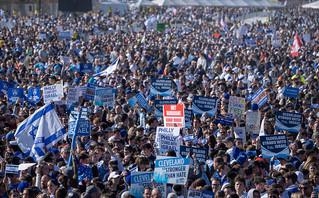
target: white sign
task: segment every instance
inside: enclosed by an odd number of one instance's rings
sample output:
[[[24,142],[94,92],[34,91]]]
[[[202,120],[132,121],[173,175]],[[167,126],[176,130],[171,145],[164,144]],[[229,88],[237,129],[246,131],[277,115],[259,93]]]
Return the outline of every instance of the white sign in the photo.
[[[260,116],[261,118],[260,112],[253,112],[247,111],[246,118],[246,129],[247,133],[259,134],[260,126]]]
[[[69,104],[73,104],[77,102],[79,97],[78,94],[79,93],[77,88],[70,87],[68,88],[68,92],[67,103]]]
[[[62,84],[58,84],[49,86],[43,88],[43,94],[44,102],[46,103],[52,101],[50,100],[55,101],[60,101],[63,95],[63,88]]]
[[[157,127],[155,143],[155,147],[159,149],[160,155],[165,155],[166,151],[170,150],[174,150],[176,153],[180,153],[180,143],[181,141],[179,139],[180,128],[176,127]]]
[[[246,138],[245,127],[234,127],[234,132],[235,138],[238,138],[242,139],[243,143],[247,142],[246,141]]]

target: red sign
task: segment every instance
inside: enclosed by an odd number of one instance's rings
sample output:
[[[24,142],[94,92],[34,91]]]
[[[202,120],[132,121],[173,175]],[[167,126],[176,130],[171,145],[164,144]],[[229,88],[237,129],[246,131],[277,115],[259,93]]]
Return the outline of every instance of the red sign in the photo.
[[[184,106],[182,105],[163,105],[164,122],[164,126],[167,127],[181,127],[181,128],[185,126],[184,115]]]

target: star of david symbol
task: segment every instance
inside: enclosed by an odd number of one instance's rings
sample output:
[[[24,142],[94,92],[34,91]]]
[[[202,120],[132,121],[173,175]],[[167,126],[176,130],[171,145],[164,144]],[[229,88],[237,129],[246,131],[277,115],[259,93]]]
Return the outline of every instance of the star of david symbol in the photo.
[[[36,127],[32,125],[32,127],[28,134],[32,136],[33,140],[35,140],[35,138],[38,127]]]

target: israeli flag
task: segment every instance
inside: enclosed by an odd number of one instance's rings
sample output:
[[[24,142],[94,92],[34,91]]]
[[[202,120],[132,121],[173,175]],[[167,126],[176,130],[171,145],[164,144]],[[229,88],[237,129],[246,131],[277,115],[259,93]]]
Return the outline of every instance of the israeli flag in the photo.
[[[112,72],[116,70],[119,62],[119,58],[117,58],[108,68],[100,72],[93,75],[93,77],[102,76],[106,76],[107,74],[111,74]]]
[[[223,16],[220,21],[220,22],[222,29],[222,30],[227,31],[227,24],[225,22]]]
[[[37,159],[45,154],[44,146],[48,148],[52,146],[65,137],[66,132],[54,109],[53,104],[49,103],[38,110],[34,114],[30,116],[21,123],[17,129],[15,135],[14,135],[21,150],[26,154],[30,154],[33,158]]]
[[[15,165],[7,164],[5,169],[5,173],[8,174],[8,173],[11,174],[19,174],[19,165]]]
[[[144,32],[144,35],[141,41],[141,44],[144,44],[146,40],[146,34]]]
[[[147,30],[157,29],[156,28],[157,20],[155,16],[153,15],[147,19],[144,23],[145,27],[146,25]]]

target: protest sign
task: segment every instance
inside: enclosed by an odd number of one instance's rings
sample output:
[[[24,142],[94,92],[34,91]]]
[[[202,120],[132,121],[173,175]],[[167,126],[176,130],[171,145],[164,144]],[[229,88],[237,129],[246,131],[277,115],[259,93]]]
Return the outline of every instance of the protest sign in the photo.
[[[99,86],[95,84],[88,83],[87,86],[86,94],[85,95],[85,99],[94,101],[95,93],[96,86],[97,87]]]
[[[184,111],[184,105],[163,105],[164,124],[165,127],[181,127],[181,128],[185,126]]]
[[[61,62],[68,65],[69,64],[71,63],[71,57],[63,56],[59,57],[61,58]]]
[[[113,108],[115,99],[115,94],[116,90],[111,88],[96,88],[95,92],[94,105],[100,106],[104,106],[111,107]]]
[[[161,183],[178,184],[183,184],[187,180],[190,162],[190,158],[178,158],[162,157],[158,156],[155,162],[155,167],[154,174],[153,178],[155,182]]]
[[[257,47],[257,41],[254,39],[245,39],[245,42],[246,46],[255,47]]]
[[[154,103],[155,108],[154,109],[155,113],[155,117],[163,117],[163,105],[168,105],[172,104],[176,105],[178,101],[176,100],[178,99],[170,99],[168,100],[155,100]]]
[[[56,85],[47,86],[43,88],[43,94],[44,102],[46,103],[52,101],[50,100],[55,101],[60,101],[62,96],[63,96],[63,88],[62,84],[54,84]]]
[[[202,190],[200,198],[214,198],[215,196],[214,192],[205,190]]]
[[[93,72],[92,68],[92,66],[93,68],[92,63],[80,63],[80,71],[81,73],[85,73],[92,74]]]
[[[245,104],[245,98],[236,97],[232,96],[230,96],[228,110],[228,114],[230,114],[234,116],[235,118],[239,118],[240,120],[244,120]]]
[[[42,34],[39,34],[38,38],[41,40],[45,40],[47,38],[45,33],[40,33]]]
[[[294,132],[299,132],[301,128],[302,116],[303,115],[298,113],[288,112],[278,111],[276,114],[276,129],[278,130],[282,130]]]
[[[196,188],[189,188],[187,194],[187,198],[201,198],[201,191],[199,190],[194,189]]]
[[[299,88],[289,87],[285,86],[284,92],[283,94],[285,97],[298,98],[299,90]]]
[[[282,157],[289,156],[289,152],[288,142],[286,134],[276,134],[278,135],[274,135],[260,136],[260,140],[263,158],[271,158],[275,155],[277,157]]]
[[[76,136],[90,136],[90,120],[86,119],[80,119],[78,122],[78,129],[76,133]],[[74,135],[76,126],[76,122],[75,118],[72,117],[74,116],[70,116],[70,118],[68,132],[69,137],[72,138]]]
[[[183,141],[186,142],[194,141],[194,135],[192,134],[187,134],[189,135],[184,135],[183,137]]]
[[[79,113],[78,110],[78,106],[70,106],[70,115],[74,116],[72,117],[76,119],[77,118]],[[81,111],[82,111],[81,115],[81,119],[88,119],[89,107],[83,107],[82,105]]]
[[[137,94],[128,100],[128,102],[130,105],[130,106],[134,108],[137,104],[138,105],[143,108],[144,108],[150,112],[152,111],[152,110],[148,103],[143,95],[144,94],[139,93]]]
[[[179,153],[180,149],[180,143],[181,141],[179,139],[180,128],[176,127],[157,127],[156,131],[155,146],[155,147],[159,149],[160,155],[165,155],[166,151],[170,150],[174,150],[177,153]]]
[[[253,112],[247,111],[246,116],[246,128],[245,128],[247,133],[249,134],[251,133],[255,134],[259,134],[260,126],[260,116],[261,118],[260,112]]]
[[[79,97],[84,96],[85,96],[85,95],[87,91],[87,86],[76,86],[76,87],[78,91],[78,95]]]
[[[220,114],[222,115],[217,116],[215,123],[217,124],[221,123],[219,124],[225,125],[229,125],[231,126],[234,122],[234,117],[231,115],[224,115]]]
[[[143,198],[143,190],[147,187],[153,188],[153,185],[151,181],[153,178],[154,172],[139,172],[133,171],[131,174],[131,193],[137,198]],[[166,184],[162,183],[157,183],[157,187],[161,192],[162,194],[162,198],[166,198]]]
[[[70,31],[62,31],[60,32],[59,33],[59,37],[62,39],[71,39],[71,35]]]
[[[242,139],[243,143],[247,142],[246,141],[246,138],[245,127],[234,127],[234,132],[235,138],[238,138]]]
[[[38,87],[34,87],[36,88],[29,88],[28,91],[28,96],[29,100],[31,100],[33,102],[39,102],[41,98],[40,88]]]
[[[215,98],[200,96],[194,96],[192,105],[192,109],[194,114],[202,114],[205,112],[206,112],[208,116],[215,116],[216,110],[217,112],[217,104],[218,98],[213,97]]]
[[[6,165],[5,170],[5,174],[19,174],[19,165],[7,164]]]
[[[173,92],[172,85],[172,80],[170,79],[152,79],[151,84],[150,91],[151,89],[151,95],[167,96],[171,96]]]
[[[64,31],[63,30],[63,26],[59,25],[57,25],[56,28],[58,32]]]
[[[7,94],[9,88],[16,88],[14,84],[12,83],[7,82],[5,81],[1,81],[0,79],[0,92],[5,95]]]
[[[68,90],[67,103],[69,104],[73,104],[77,102],[78,102],[78,97],[79,99],[78,93],[79,93],[77,88],[69,87]]]
[[[157,23],[156,26],[156,30],[159,31],[165,31],[165,27],[166,29],[165,24],[166,23]]]
[[[268,100],[268,96],[266,94],[265,90],[261,87],[251,98],[252,104],[254,103],[258,104],[258,108],[262,107],[262,105],[266,103]]]
[[[311,37],[309,33],[305,33],[303,36],[303,40],[304,40],[306,44],[310,43],[311,39]]]
[[[271,43],[273,47],[278,48],[276,47],[281,47],[282,46],[281,41],[282,40],[272,40]]]
[[[189,152],[194,153],[196,157],[199,162],[206,162],[207,156],[207,149],[201,148],[189,147],[181,145],[180,148],[180,154],[183,158],[187,158],[185,157],[187,156]]]
[[[9,88],[8,91],[8,103],[16,103],[18,99],[22,99],[23,101],[24,95],[24,89],[22,88]]]
[[[184,109],[185,124],[185,128],[190,129],[191,129],[192,121],[193,111],[189,109]]]

